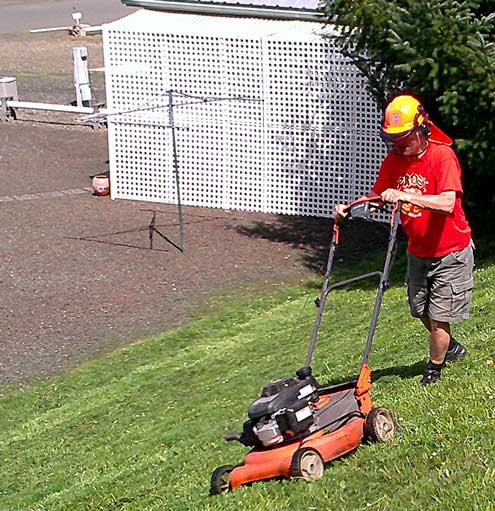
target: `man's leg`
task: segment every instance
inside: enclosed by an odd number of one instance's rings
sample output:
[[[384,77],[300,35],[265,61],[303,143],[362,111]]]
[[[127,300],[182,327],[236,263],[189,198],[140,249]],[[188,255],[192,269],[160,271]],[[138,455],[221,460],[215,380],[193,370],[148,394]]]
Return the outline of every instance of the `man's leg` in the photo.
[[[442,322],[430,319],[430,360],[435,364],[440,365],[444,363],[446,354],[451,340],[450,324],[446,322]]]
[[[449,254],[439,259],[432,259],[426,275],[428,285],[428,303],[421,318],[424,325],[430,332],[430,358],[422,382],[424,384],[434,383],[440,379],[441,369],[447,363],[458,360],[467,354],[467,349],[451,337],[450,321],[460,321],[468,318],[473,284],[472,274],[473,262],[473,251],[471,245],[464,250]],[[432,316],[442,320],[433,320]]]
[[[456,270],[452,276],[451,269],[452,263],[448,260],[419,259],[408,253],[408,296],[411,314],[420,319],[430,334],[430,358],[422,381],[423,385],[433,383],[440,379],[442,367],[447,363],[460,359],[467,354],[467,350],[451,337],[450,322],[434,320],[429,317],[432,312],[441,317],[447,309],[450,316],[451,298],[446,301],[446,297],[450,292],[451,282],[456,282],[455,276],[463,281],[469,279],[470,274],[458,276]],[[448,286],[449,293],[439,291],[442,286]],[[456,303],[456,308],[460,307]]]
[[[450,323],[437,321],[427,317],[421,317],[420,319],[425,327],[430,333],[430,358],[424,375],[421,381],[424,385],[434,383],[440,379],[441,374],[441,370],[445,363],[445,360],[450,344],[455,341],[451,340],[450,329]]]
[[[448,347],[443,363],[447,363],[456,361],[462,358],[468,354],[468,352],[466,348],[452,337],[452,334],[450,330],[450,326],[449,324],[450,338]],[[420,319],[427,330],[431,333],[431,329],[430,318],[426,317],[421,317]],[[432,341],[430,334],[430,344],[437,341]],[[430,356],[432,356],[432,351],[430,348]]]
[[[431,328],[430,319],[427,317],[421,317],[420,319],[423,324],[428,331],[429,332],[431,332]]]

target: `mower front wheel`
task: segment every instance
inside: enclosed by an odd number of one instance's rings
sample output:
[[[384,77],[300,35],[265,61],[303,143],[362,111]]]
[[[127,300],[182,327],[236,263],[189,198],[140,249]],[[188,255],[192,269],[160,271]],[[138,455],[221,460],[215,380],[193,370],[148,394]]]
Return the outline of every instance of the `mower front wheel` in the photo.
[[[321,478],[323,476],[324,468],[324,463],[320,454],[315,450],[311,448],[303,448],[297,450],[294,454],[292,458],[290,470],[291,477],[300,477],[307,480],[312,480]]]
[[[211,479],[210,496],[217,495],[231,490],[230,483],[230,474],[234,467],[230,465],[224,465],[215,469],[212,474]]]
[[[395,434],[395,422],[391,413],[386,408],[373,408],[366,417],[364,428],[365,437],[373,442],[386,442],[392,439]]]

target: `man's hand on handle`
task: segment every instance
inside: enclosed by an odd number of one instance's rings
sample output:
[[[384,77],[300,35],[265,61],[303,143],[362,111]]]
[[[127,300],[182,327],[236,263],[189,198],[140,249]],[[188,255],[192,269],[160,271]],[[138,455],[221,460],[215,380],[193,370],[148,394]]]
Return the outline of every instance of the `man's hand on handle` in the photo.
[[[377,203],[381,203],[381,198],[375,194],[371,193],[361,197],[355,201],[354,201],[349,204],[337,204],[334,209],[334,218],[335,222],[339,222],[349,215],[349,208],[359,202],[368,201]],[[372,207],[371,211],[375,210]]]
[[[408,202],[408,200],[406,200],[410,197],[405,193],[399,190],[391,188],[390,188],[381,193],[381,197],[384,202],[395,204],[399,201]]]
[[[343,204],[337,204],[334,209],[334,218],[335,222],[339,222],[340,221],[347,216],[347,212],[345,211],[348,206],[349,205]]]

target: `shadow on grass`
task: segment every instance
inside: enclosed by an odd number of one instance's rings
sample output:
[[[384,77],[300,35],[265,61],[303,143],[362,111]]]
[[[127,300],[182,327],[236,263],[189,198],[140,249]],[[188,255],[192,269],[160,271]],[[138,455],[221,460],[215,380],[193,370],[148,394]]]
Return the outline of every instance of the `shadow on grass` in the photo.
[[[382,369],[372,370],[372,379],[373,383],[384,377],[392,376],[396,376],[403,380],[406,379],[410,379],[423,374],[426,367],[426,361],[422,360],[410,365],[400,365]],[[357,383],[358,375],[354,375],[329,381],[326,385],[339,385],[351,381],[356,381]]]
[[[239,225],[234,227],[240,234],[251,237],[262,238],[281,243],[286,243],[303,251],[302,259],[304,266],[316,273],[323,275],[326,268],[331,239],[333,224],[333,220],[328,218],[281,216],[273,222],[257,222],[251,225]],[[388,224],[370,220],[354,219],[342,225],[340,243],[336,249],[333,269],[332,271],[339,279],[348,277],[350,273],[354,275],[371,271],[380,270],[386,254],[389,232]],[[405,265],[401,263],[397,269],[393,267],[392,282],[396,281],[397,276],[402,286]],[[398,236],[399,248],[397,252],[399,256],[405,252],[402,246],[405,239],[404,235],[400,229]]]
[[[372,371],[372,377],[373,383],[383,377],[392,376],[397,376],[402,379],[409,379],[423,374],[426,368],[426,361],[422,360],[408,366],[407,365],[397,366],[389,367],[391,368],[380,369]]]
[[[310,270],[323,274],[326,266],[333,225],[333,219],[325,218],[279,215],[274,222],[257,222],[251,225],[240,225],[233,227],[242,235],[267,239],[276,242],[286,243],[304,251],[303,262]],[[385,254],[388,238],[389,228],[388,223],[361,219],[353,219],[341,227],[341,242],[335,254],[335,260],[339,265],[347,268],[363,262],[372,255]],[[495,240],[490,237],[475,239],[476,248],[475,255],[477,266],[482,268],[495,264]],[[398,260],[404,254],[407,238],[400,227],[397,237],[399,243]]]

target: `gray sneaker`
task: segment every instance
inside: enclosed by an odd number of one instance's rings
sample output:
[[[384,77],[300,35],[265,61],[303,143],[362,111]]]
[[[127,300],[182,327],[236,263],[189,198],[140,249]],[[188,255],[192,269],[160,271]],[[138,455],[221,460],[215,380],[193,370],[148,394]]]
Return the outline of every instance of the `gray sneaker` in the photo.
[[[467,349],[455,340],[453,338],[450,343],[449,348],[444,359],[444,363],[454,362],[466,356],[468,353]]]

